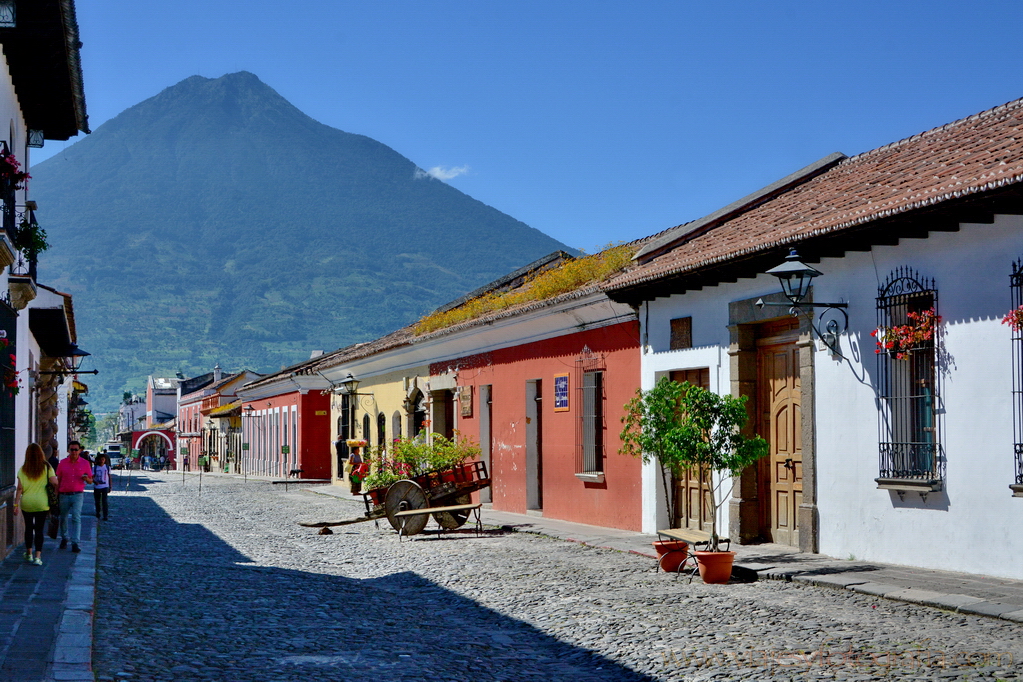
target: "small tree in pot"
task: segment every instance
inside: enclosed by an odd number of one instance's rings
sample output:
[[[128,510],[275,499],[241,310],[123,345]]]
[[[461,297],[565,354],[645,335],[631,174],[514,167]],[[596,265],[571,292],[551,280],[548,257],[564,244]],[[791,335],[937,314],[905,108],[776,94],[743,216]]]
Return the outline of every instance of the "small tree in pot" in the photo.
[[[665,487],[668,518],[673,520],[674,512],[671,479],[681,477],[687,469],[717,473],[719,480],[710,483],[711,531],[707,552],[720,552],[717,528],[718,511],[726,498],[720,489],[730,478],[738,475],[747,467],[768,454],[768,443],[761,437],[746,438],[740,432],[747,422],[746,397],[723,396],[691,384],[675,382],[663,376],[650,391],[637,390],[637,395],[625,406],[626,412],[622,419],[624,427],[620,435],[623,445],[620,452],[640,457],[645,464],[656,458],[660,466]]]

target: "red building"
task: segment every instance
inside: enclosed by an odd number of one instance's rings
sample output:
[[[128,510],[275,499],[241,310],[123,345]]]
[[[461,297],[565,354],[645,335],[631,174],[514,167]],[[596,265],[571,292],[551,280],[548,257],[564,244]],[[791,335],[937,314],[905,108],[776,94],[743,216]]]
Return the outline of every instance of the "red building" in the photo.
[[[493,508],[517,513],[540,512],[546,517],[599,526],[639,530],[641,522],[641,464],[638,459],[618,455],[620,423],[624,405],[633,397],[641,379],[637,321],[633,320],[431,365],[431,375],[442,376],[457,372],[453,403],[459,432],[480,442],[491,473]]]
[[[327,479],[331,478],[330,397],[323,391],[329,387],[324,379],[310,370],[311,360],[248,383],[237,392],[242,402],[241,416],[242,434],[242,463],[246,473],[279,477],[285,477],[295,472],[298,477],[308,479]]]
[[[218,364],[212,372],[189,379],[179,379],[177,406],[178,468],[195,471],[200,465],[206,469],[230,473],[238,471],[240,459],[240,423],[229,414],[214,414],[237,400],[237,391],[243,384],[261,376],[247,370],[232,374],[223,374]]]

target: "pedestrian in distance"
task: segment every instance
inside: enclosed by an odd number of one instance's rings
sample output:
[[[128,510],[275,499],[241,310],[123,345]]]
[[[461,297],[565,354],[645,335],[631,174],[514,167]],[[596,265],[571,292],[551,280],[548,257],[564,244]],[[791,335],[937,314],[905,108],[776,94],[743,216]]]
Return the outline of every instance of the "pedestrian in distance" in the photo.
[[[78,441],[71,441],[68,446],[68,456],[60,462],[56,471],[60,496],[60,519],[61,549],[66,548],[70,538],[73,552],[80,552],[81,514],[85,485],[93,482],[92,467],[84,460],[80,458],[81,446]]]
[[[369,465],[363,461],[359,447],[352,447],[349,459],[349,465],[350,469],[349,473],[350,487],[352,494],[361,494],[362,480],[368,476],[369,472]]]
[[[42,449],[37,443],[30,443],[26,450],[25,461],[17,475],[17,486],[14,504],[14,514],[21,513],[24,518],[25,536],[25,561],[42,566],[41,552],[43,544],[45,523],[50,510],[49,499],[46,488],[47,483],[57,485],[58,481],[54,471],[47,462]]]
[[[108,520],[108,494],[111,489],[111,472],[106,453],[100,453],[97,457],[92,469],[95,512],[97,519],[101,518],[101,513],[104,521]]]

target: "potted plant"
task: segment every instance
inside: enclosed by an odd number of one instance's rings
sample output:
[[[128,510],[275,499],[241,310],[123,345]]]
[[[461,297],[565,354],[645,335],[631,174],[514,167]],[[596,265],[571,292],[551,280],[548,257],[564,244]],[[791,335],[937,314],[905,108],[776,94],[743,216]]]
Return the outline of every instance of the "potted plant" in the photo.
[[[14,243],[15,248],[27,254],[30,258],[35,257],[50,247],[47,237],[46,231],[35,222],[23,219],[19,226]]]
[[[637,390],[637,395],[626,405],[620,437],[623,444],[620,452],[640,457],[646,463],[656,459],[660,465],[665,491],[671,491],[671,477],[680,477],[688,469],[713,472],[713,476],[709,487],[711,520],[710,538],[705,551],[694,551],[704,582],[728,582],[735,552],[720,551],[717,528],[718,512],[727,497],[722,489],[725,483],[768,454],[768,443],[758,436],[747,438],[739,432],[747,424],[746,397],[722,396],[692,384],[675,382],[663,376],[650,391]],[[674,518],[673,495],[666,494],[668,519]]]

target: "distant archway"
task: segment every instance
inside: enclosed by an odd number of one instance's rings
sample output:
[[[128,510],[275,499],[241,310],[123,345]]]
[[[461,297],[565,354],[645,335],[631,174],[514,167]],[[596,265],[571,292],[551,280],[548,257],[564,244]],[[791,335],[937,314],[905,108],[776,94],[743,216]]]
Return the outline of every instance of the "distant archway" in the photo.
[[[175,445],[174,441],[171,437],[172,432],[170,432],[159,430],[150,430],[152,431],[133,432],[131,445],[132,449],[138,449],[139,442],[151,435],[155,435],[160,437],[166,441],[168,450],[172,451],[175,449]]]

